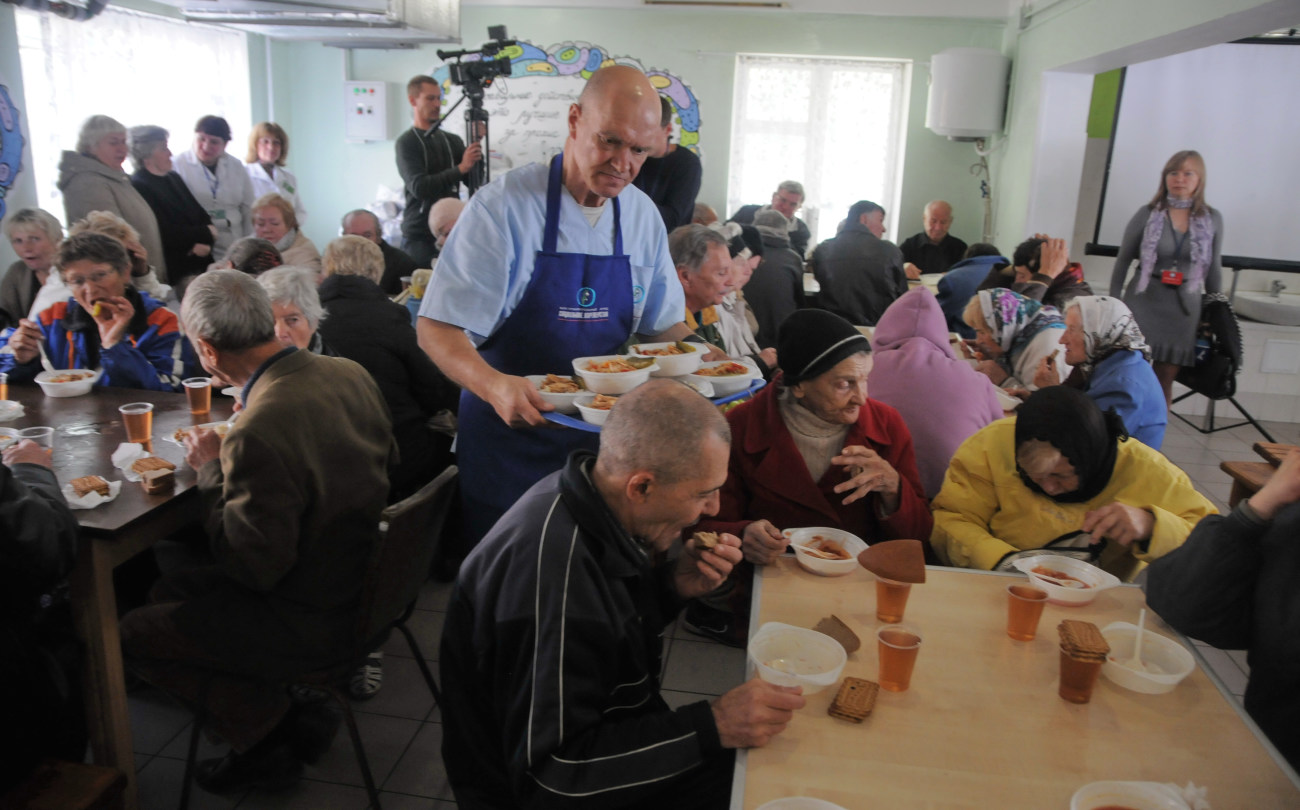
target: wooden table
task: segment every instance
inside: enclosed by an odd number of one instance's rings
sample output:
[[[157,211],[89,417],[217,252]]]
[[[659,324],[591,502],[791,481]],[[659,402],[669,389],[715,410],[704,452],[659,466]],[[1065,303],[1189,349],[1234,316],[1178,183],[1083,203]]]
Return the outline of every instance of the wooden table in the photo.
[[[824,799],[847,808],[1012,808],[1064,810],[1076,789],[1092,781],[1119,780],[1194,783],[1209,788],[1209,802],[1216,808],[1300,807],[1300,782],[1203,664],[1167,695],[1143,695],[1124,690],[1101,676],[1089,705],[1073,705],[1058,697],[1058,623],[1065,618],[1084,619],[1103,627],[1115,620],[1135,622],[1145,598],[1139,588],[1128,586],[1103,591],[1089,607],[1046,606],[1035,641],[1018,643],[1005,635],[1006,585],[1024,577],[935,567],[929,570],[927,584],[913,586],[904,621],[918,626],[923,640],[909,692],[880,692],[874,713],[860,726],[826,715],[835,687],[811,696],[786,730],[766,747],[740,753],[732,796],[732,808],[754,808],[778,797],[802,795]],[[836,579],[806,573],[786,556],[756,576],[752,629],[770,620],[809,627],[833,612],[863,639],[863,647],[850,657],[843,674],[878,680],[874,581],[863,569]],[[1176,638],[1175,633],[1149,617],[1149,627]]]
[[[1253,450],[1275,468],[1279,466],[1282,460],[1292,451],[1300,448],[1295,445],[1270,442],[1257,442],[1252,445]]]
[[[122,474],[111,465],[110,455],[127,438],[117,408],[124,403],[141,401],[154,403],[152,453],[177,464],[175,491],[170,495],[146,495],[141,485],[123,480],[118,498],[92,510],[74,510],[83,533],[71,582],[74,615],[79,635],[86,646],[86,692],[88,729],[95,762],[121,769],[129,780],[123,803],[128,809],[136,806],[135,768],[118,627],[113,569],[171,533],[197,521],[196,474],[183,463],[184,448],[166,439],[179,427],[230,417],[232,400],[214,395],[211,415],[200,417],[190,415],[185,395],[120,388],[96,388],[90,395],[48,399],[37,385],[10,385],[10,398],[24,404],[26,415],[4,425],[21,428],[44,425],[56,427],[54,471],[61,484],[81,475],[98,474],[109,480],[122,480]]]

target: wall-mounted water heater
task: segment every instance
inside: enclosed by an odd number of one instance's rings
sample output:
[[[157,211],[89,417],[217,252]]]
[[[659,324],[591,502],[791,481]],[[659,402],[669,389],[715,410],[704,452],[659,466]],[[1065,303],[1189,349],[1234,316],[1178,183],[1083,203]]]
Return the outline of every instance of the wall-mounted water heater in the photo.
[[[1011,60],[997,51],[981,48],[960,47],[947,49],[931,57],[929,94],[925,125],[935,133],[960,141],[971,141],[989,137],[1002,131]]]

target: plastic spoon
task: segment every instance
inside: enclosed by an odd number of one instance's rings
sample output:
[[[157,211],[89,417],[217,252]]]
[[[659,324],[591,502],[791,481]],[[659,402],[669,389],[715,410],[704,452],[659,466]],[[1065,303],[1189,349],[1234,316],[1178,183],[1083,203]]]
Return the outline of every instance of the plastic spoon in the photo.
[[[1147,612],[1144,607],[1140,612],[1139,622],[1137,628],[1136,638],[1133,653],[1129,659],[1122,664],[1125,668],[1139,672],[1144,672],[1147,668],[1141,659],[1141,653],[1143,640],[1145,617]]]

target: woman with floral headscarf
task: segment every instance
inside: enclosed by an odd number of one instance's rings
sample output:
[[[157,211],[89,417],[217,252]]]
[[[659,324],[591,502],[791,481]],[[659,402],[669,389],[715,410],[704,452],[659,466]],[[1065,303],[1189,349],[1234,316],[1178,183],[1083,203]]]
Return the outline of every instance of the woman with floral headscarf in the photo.
[[[1205,204],[1205,164],[1200,154],[1189,149],[1175,153],[1162,170],[1160,186],[1152,201],[1138,210],[1126,227],[1113,271],[1109,293],[1114,298],[1122,295],[1150,342],[1155,372],[1160,381],[1168,406],[1174,380],[1181,367],[1195,365],[1195,344],[1202,294],[1221,291],[1220,251],[1224,224],[1219,212]],[[1135,258],[1140,263],[1125,289],[1124,281]]]
[[[1074,299],[1067,304],[1065,315],[1065,331],[1059,342],[1065,347],[1065,361],[1074,368],[1065,384],[1082,389],[1102,410],[1114,409],[1122,419],[1129,434],[1156,450],[1161,448],[1168,417],[1160,382],[1151,366],[1150,351],[1131,311],[1121,300],[1107,296],[1086,296]],[[1044,359],[1035,374],[1035,383],[1039,388],[1056,384],[1054,371]]]
[[[1057,382],[1063,381],[1071,370],[1064,358],[1064,347],[1060,345],[1060,336],[1065,326],[1059,311],[1008,289],[997,288],[980,291],[973,297],[963,313],[963,320],[977,332],[974,344],[977,359],[981,361],[977,368],[1003,389],[1036,389],[1035,373],[1044,359],[1057,375]]]

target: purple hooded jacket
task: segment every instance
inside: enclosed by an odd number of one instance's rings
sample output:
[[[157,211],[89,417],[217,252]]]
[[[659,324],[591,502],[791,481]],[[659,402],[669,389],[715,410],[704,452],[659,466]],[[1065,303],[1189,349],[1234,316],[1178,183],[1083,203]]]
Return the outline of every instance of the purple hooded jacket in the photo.
[[[981,428],[1004,415],[990,380],[957,356],[950,343],[945,317],[934,295],[924,287],[914,288],[892,303],[878,321],[872,341],[874,360],[868,383],[869,396],[898,410],[912,435],[918,469],[927,498],[937,495],[952,457],[960,444]]]

